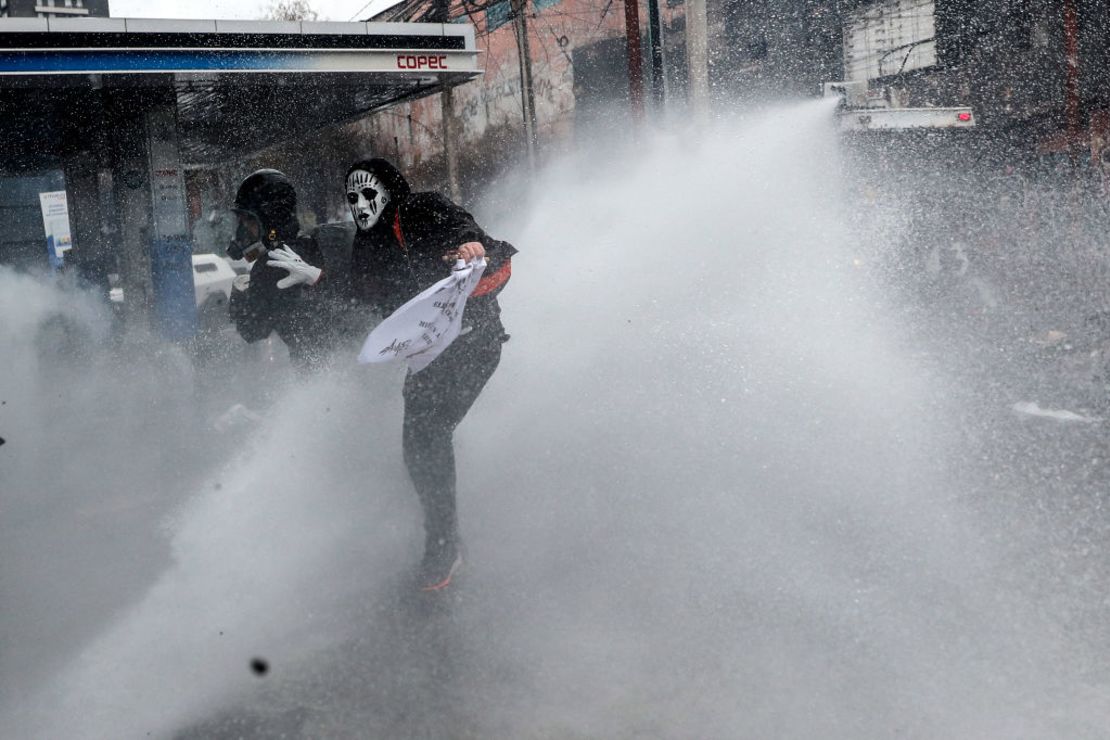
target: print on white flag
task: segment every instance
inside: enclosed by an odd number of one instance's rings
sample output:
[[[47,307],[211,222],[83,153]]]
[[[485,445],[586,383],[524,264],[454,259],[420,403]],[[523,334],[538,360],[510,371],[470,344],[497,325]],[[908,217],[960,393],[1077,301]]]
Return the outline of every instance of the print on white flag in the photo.
[[[362,364],[386,362],[395,359],[406,360],[411,372],[415,373],[425,368],[449,346],[460,333],[462,317],[467,299],[478,283],[486,266],[484,258],[467,263],[458,262],[451,275],[428,288],[399,308],[370,332],[357,359]]]

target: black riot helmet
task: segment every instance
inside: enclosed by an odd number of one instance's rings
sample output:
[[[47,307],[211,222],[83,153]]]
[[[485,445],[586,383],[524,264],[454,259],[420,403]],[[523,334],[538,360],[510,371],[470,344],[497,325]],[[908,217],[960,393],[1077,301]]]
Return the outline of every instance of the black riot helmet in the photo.
[[[232,210],[239,218],[239,228],[227,251],[233,259],[257,257],[258,246],[268,250],[280,242],[293,240],[298,235],[300,228],[296,213],[297,202],[295,189],[288,177],[279,171],[271,169],[262,169],[253,173],[243,180],[238,189]]]

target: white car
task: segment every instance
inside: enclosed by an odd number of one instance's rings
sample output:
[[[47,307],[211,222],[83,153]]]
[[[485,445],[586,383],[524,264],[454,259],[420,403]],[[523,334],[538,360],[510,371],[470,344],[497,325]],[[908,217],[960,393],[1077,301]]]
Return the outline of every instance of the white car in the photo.
[[[233,282],[239,273],[240,266],[219,255],[209,254],[192,254],[192,263],[195,298],[199,319],[217,324],[226,323],[228,312],[227,306],[230,299]],[[117,286],[110,288],[109,297],[113,303],[120,304],[124,302],[124,288]],[[244,262],[245,270],[249,270],[249,265]]]
[[[215,305],[226,306],[231,294],[232,284],[236,276],[236,272],[226,259],[215,254],[193,254],[192,258],[193,274],[197,309],[204,310],[206,306]]]

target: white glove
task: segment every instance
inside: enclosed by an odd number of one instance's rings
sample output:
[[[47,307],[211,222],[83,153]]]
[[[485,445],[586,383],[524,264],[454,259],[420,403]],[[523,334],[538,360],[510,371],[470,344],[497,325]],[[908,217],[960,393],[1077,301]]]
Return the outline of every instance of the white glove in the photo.
[[[267,265],[287,270],[289,274],[277,282],[278,289],[284,289],[298,284],[315,285],[321,278],[323,271],[307,263],[287,246],[269,251]]]
[[[248,290],[250,283],[250,275],[248,274],[237,275],[234,279],[232,284],[235,290],[240,292],[244,292]]]

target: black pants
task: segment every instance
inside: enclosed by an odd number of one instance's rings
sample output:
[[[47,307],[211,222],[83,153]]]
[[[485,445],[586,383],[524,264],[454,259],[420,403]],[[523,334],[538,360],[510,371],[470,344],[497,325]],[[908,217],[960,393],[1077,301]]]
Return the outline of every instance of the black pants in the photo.
[[[456,474],[452,434],[473,404],[499,364],[502,340],[501,333],[473,331],[457,338],[447,350],[423,370],[406,378],[403,391],[404,403],[403,449],[405,462],[424,511],[426,535],[429,541],[452,540],[457,537]]]

